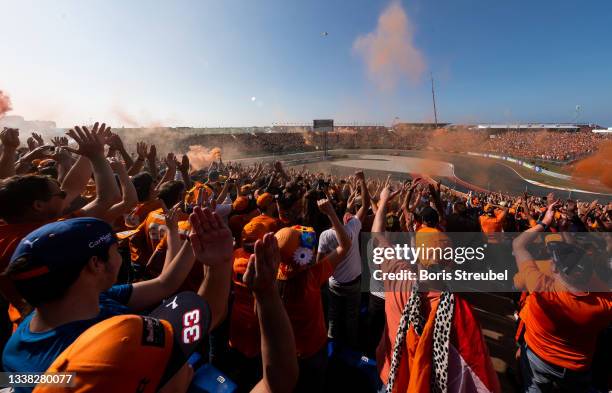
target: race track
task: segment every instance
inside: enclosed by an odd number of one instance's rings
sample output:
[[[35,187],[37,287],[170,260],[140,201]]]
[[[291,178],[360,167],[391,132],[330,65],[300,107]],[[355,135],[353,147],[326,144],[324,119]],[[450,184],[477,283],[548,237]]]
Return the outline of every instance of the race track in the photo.
[[[514,169],[496,160],[458,154],[434,152],[410,151],[390,151],[370,150],[364,151],[346,150],[339,154],[335,151],[331,154],[337,158],[330,160],[307,164],[309,168],[340,174],[350,174],[357,168],[365,170],[373,175],[382,175],[391,174],[393,178],[398,179],[410,178],[410,174],[426,174],[442,181],[443,184],[464,191],[472,190],[501,192],[513,195],[519,195],[526,191],[533,195],[544,196],[553,191],[557,197],[578,199],[588,201],[598,199],[600,203],[606,203],[612,201],[612,194],[593,193],[576,191],[579,187],[571,191],[535,185],[525,180]]]

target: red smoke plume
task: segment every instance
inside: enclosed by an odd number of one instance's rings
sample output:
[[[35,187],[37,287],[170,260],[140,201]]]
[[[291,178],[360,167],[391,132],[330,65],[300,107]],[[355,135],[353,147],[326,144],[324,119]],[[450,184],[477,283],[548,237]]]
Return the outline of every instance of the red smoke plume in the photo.
[[[418,81],[425,69],[425,60],[419,49],[414,46],[413,37],[413,27],[400,2],[393,0],[380,15],[376,30],[365,35],[358,36],[353,45],[353,50],[364,58],[369,76],[382,90],[391,90],[403,77],[413,82]]]
[[[0,91],[0,117],[4,116],[6,112],[12,110],[11,104],[10,97],[7,95],[1,90]]]

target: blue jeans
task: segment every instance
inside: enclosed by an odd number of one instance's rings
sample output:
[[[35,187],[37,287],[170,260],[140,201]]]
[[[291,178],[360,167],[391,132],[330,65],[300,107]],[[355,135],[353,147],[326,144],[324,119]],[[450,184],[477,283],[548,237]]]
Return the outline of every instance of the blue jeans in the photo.
[[[563,392],[571,393],[578,392],[591,392],[591,375],[589,371],[584,371],[580,372],[571,370],[551,364],[541,359],[524,343],[521,345],[521,355],[520,362],[524,385],[524,392],[532,393]]]

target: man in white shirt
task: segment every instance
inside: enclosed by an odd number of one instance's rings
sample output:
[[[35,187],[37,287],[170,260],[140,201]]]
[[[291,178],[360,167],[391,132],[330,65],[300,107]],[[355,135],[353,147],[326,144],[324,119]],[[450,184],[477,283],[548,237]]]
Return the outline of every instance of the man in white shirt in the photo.
[[[362,204],[355,216],[351,217],[345,225],[345,229],[352,241],[351,247],[343,261],[339,263],[329,281],[329,306],[328,313],[329,321],[328,336],[341,345],[345,345],[354,349],[358,349],[358,336],[359,314],[361,295],[361,273],[362,269],[359,245],[359,236],[364,218],[370,206],[370,199],[363,172],[359,171],[355,175],[358,181]],[[335,249],[339,246],[335,231],[331,228],[321,232],[318,249],[318,260]]]

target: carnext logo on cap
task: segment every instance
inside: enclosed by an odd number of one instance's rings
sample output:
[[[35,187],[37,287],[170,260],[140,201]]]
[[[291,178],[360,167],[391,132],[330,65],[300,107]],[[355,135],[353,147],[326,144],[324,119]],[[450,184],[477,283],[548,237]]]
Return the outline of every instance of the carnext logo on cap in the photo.
[[[112,233],[108,233],[102,236],[96,240],[89,243],[89,248],[94,248],[104,243],[108,243],[111,241],[112,237]]]

